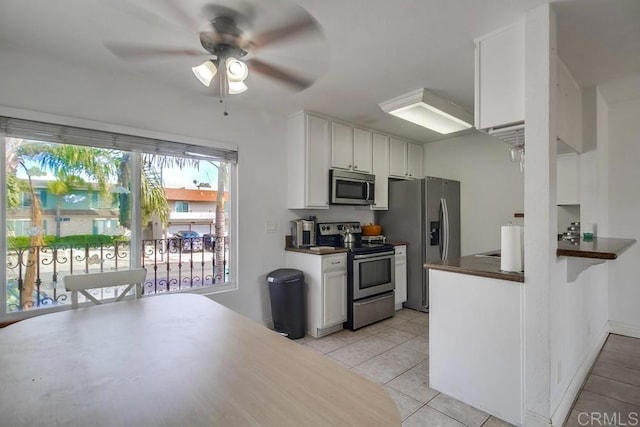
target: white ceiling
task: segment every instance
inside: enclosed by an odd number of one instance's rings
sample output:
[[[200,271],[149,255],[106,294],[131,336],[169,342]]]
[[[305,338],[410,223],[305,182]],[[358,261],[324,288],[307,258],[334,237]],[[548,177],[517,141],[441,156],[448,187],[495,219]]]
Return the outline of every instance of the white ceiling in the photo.
[[[319,112],[378,130],[424,142],[439,140],[442,136],[385,114],[377,107],[380,102],[423,87],[444,96],[469,111],[473,112],[474,56],[474,39],[513,22],[525,12],[548,0],[297,0],[321,25],[324,38],[300,37],[254,53],[257,58],[318,77],[314,84],[302,92],[293,92],[281,84],[254,73],[246,80],[250,88],[246,93],[229,97],[229,108],[239,105],[289,114],[302,109]],[[191,74],[190,67],[202,61],[192,57],[167,58],[132,62],[116,58],[103,43],[130,43],[135,45],[200,49],[197,31],[189,30],[170,8],[171,0],[0,0],[0,43],[32,54],[77,64],[88,69],[96,67],[115,73],[134,73],[204,96],[210,96]],[[559,54],[582,87],[640,73],[640,0],[558,0],[553,2],[557,14]],[[278,25],[287,17],[281,11],[292,4],[282,0],[244,0],[256,9],[255,33]],[[176,0],[192,19],[200,19],[203,5],[214,3],[240,4],[240,0]]]

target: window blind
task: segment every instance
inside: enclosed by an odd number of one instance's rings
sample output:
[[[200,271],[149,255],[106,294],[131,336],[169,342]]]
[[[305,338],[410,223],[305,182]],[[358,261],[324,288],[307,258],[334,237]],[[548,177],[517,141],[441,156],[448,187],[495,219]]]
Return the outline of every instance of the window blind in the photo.
[[[40,141],[77,145],[92,146],[100,148],[128,151],[138,150],[145,153],[189,157],[206,157],[215,161],[237,162],[238,154],[236,150],[183,143],[179,142],[137,136],[69,126],[0,116],[0,129],[9,137]]]

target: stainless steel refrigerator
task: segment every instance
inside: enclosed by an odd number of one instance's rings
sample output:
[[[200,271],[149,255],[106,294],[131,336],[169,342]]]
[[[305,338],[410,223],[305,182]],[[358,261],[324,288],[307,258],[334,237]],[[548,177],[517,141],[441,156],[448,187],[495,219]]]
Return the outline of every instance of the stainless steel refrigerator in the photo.
[[[407,241],[407,300],[404,307],[427,312],[429,306],[428,283],[428,271],[422,267],[424,263],[460,257],[460,182],[434,177],[427,177],[423,179],[404,181],[389,181],[389,210],[377,212],[376,220],[383,228],[383,233],[389,241]]]

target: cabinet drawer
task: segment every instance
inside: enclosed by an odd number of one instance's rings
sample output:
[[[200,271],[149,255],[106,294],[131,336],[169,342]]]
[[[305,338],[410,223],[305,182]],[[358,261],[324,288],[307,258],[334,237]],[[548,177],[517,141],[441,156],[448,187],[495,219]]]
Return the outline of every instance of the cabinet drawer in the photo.
[[[398,257],[406,257],[406,246],[396,246],[395,249],[395,256]]]
[[[346,270],[347,266],[346,254],[342,254],[344,255],[339,255],[323,256],[322,261],[322,271],[333,270]]]

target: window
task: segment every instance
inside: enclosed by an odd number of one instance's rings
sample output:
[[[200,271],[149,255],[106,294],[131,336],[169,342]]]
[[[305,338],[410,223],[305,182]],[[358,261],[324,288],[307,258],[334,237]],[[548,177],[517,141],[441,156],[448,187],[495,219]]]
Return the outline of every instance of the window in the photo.
[[[119,221],[116,219],[105,219],[93,219],[93,234],[96,235],[100,234],[103,235],[117,235],[120,230],[119,225]]]
[[[5,146],[3,164],[6,173],[0,176],[8,202],[1,216],[9,236],[2,236],[6,250],[4,266],[0,266],[0,282],[5,284],[0,296],[0,314],[70,305],[70,298],[59,279],[60,275],[123,269],[142,266],[147,268],[148,274],[143,287],[143,294],[179,291],[212,292],[233,289],[235,276],[234,237],[236,215],[233,206],[237,151],[214,148],[9,118],[0,116],[0,140]],[[198,236],[185,243],[170,233],[170,227],[196,231]],[[34,206],[29,187],[36,182],[31,174],[37,174],[39,209],[15,209]],[[171,191],[182,196],[175,204],[175,213],[169,207]],[[203,234],[216,235],[215,244],[203,245]],[[6,159],[20,157],[20,165],[5,163]],[[106,299],[114,296],[99,291],[95,297]],[[93,160],[83,164],[73,159],[88,158]],[[50,169],[51,164],[64,165],[64,169]],[[197,212],[190,212],[194,203],[201,207]],[[75,150],[84,155],[66,157]],[[47,231],[46,222],[53,224]]]
[[[177,203],[176,201],[175,210],[177,212],[188,212],[190,211],[190,207],[189,202],[179,201]]]
[[[8,233],[8,237],[23,237],[28,236],[36,230],[33,230],[31,221],[27,219],[14,219],[12,220],[7,220],[6,228]],[[45,236],[47,233],[47,221],[43,219],[42,229]]]

